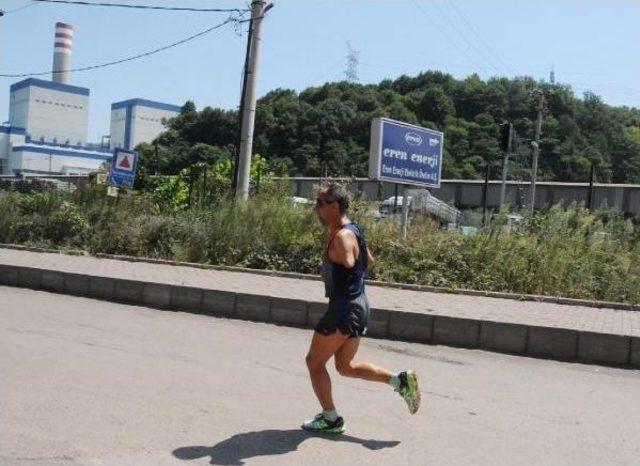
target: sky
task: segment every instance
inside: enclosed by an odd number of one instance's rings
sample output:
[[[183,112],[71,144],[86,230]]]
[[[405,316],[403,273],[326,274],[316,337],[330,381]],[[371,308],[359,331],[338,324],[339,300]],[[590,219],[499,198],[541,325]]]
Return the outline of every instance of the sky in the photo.
[[[258,96],[277,88],[300,90],[326,82],[344,80],[350,46],[359,53],[358,78],[364,84],[437,69],[460,79],[476,72],[485,80],[493,76],[529,76],[548,81],[551,68],[555,68],[556,82],[570,85],[579,97],[586,91],[594,92],[610,105],[640,107],[640,27],[640,0],[276,0],[264,23],[258,80]],[[90,66],[132,56],[176,42],[228,19],[226,13],[169,12],[42,3],[25,0],[0,0],[0,8],[7,13],[0,20],[0,75],[51,71],[55,22],[69,22],[75,27],[72,67]],[[193,99],[198,109],[208,106],[230,109],[239,105],[246,40],[246,24],[236,27],[230,24],[189,42],[152,56],[97,70],[73,73],[69,84],[90,88],[89,140],[96,141],[109,132],[110,103],[138,97],[179,105]],[[248,8],[248,1],[202,0],[102,0],[113,3],[209,8]],[[0,122],[8,119],[9,85],[24,78],[0,78]],[[52,79],[50,74],[38,78]]]

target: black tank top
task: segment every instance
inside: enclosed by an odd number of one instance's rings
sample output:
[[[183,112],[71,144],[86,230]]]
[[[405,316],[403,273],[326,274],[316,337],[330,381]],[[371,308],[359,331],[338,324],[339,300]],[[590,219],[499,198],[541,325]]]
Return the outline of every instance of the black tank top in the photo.
[[[329,259],[328,251],[338,231],[336,231],[328,243],[325,253],[324,271],[326,296],[332,300],[349,300],[354,299],[361,295],[365,290],[366,271],[368,263],[367,247],[363,232],[357,224],[351,222],[342,226],[355,234],[359,248],[359,254],[353,268],[347,268],[341,264],[333,262]]]

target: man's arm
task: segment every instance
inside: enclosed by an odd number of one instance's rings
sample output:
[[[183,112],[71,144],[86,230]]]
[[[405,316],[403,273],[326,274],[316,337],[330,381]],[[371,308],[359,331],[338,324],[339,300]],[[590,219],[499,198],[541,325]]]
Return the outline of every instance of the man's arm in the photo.
[[[329,257],[333,262],[342,264],[345,267],[350,269],[354,267],[356,263],[356,255],[358,252],[358,246],[355,234],[351,231],[343,228],[336,236],[329,250]]]
[[[367,266],[372,268],[375,263],[375,261],[371,253],[369,248],[367,246],[367,259],[368,257]]]

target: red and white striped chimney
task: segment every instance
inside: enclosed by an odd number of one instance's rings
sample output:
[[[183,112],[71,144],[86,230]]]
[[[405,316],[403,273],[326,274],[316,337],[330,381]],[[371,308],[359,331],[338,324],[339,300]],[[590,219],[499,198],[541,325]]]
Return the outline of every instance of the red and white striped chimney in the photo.
[[[69,75],[68,71],[71,66],[71,56],[74,30],[72,25],[60,22],[56,23],[53,60],[52,81],[68,85],[69,79]]]

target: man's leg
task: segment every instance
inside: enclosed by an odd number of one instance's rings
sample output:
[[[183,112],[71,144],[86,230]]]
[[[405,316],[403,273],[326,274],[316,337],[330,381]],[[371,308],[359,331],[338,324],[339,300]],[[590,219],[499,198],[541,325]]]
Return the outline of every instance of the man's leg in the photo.
[[[417,378],[416,374],[411,370],[401,372],[397,374],[392,374],[387,370],[370,363],[355,361],[354,357],[358,349],[360,338],[352,338],[342,345],[335,355],[335,362],[337,371],[344,376],[387,383],[394,387],[407,404],[410,413],[415,414],[418,410],[420,406],[420,395]]]
[[[332,398],[331,381],[328,373],[326,369],[326,362],[335,354],[349,337],[338,331],[332,334],[326,335],[320,333],[316,331],[313,336],[310,348],[306,358],[306,363],[309,370],[311,380],[314,391],[324,411],[332,411],[336,409]]]
[[[389,383],[392,375],[389,371],[370,363],[357,361],[353,360],[359,347],[360,338],[350,338],[341,346],[335,354],[335,365],[338,372],[342,375],[347,377],[351,377],[380,382]]]

